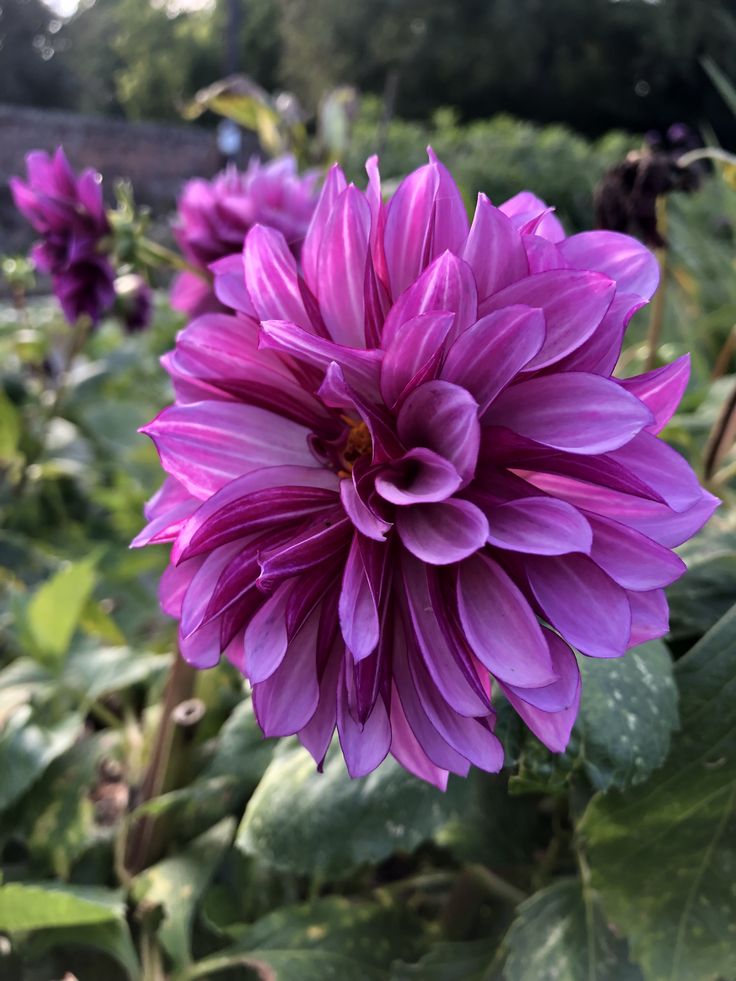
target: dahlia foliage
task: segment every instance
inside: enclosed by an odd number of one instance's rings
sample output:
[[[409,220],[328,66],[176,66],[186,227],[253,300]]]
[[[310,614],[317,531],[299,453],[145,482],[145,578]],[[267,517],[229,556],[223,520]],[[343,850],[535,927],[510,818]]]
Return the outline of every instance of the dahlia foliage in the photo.
[[[104,252],[104,239],[112,232],[103,205],[101,178],[89,168],[76,177],[62,149],[58,148],[53,156],[41,151],[34,151],[26,157],[27,181],[11,177],[10,188],[17,208],[41,236],[41,240],[33,247],[32,255],[38,268],[52,277],[53,290],[68,321],[73,324],[84,314],[96,324],[115,302],[114,270]]]
[[[450,172],[430,154],[430,162],[407,177],[384,205],[376,159],[368,161],[368,191],[348,185],[338,166],[328,174],[297,263],[284,233],[257,225],[246,236],[243,254],[218,263],[214,288],[227,313],[207,313],[190,323],[164,360],[177,400],[143,429],[155,442],[168,478],[147,509],[149,523],[134,544],[172,542],[171,561],[160,590],[164,609],[180,621],[181,654],[196,667],[211,667],[224,652],[250,679],[256,716],[266,736],[296,734],[320,764],[336,729],[350,774],[367,775],[390,753],[415,775],[444,787],[449,772],[466,775],[471,764],[496,772],[504,761],[491,698],[497,685],[532,731],[554,752],[564,749],[579,706],[580,678],[573,646],[587,656],[609,658],[667,631],[668,611],[663,589],[684,571],[672,549],[699,529],[717,505],[676,451],[656,437],[679,403],[688,378],[688,359],[625,381],[612,378],[627,321],[652,296],[658,277],[656,260],[640,243],[619,233],[593,232],[567,237],[549,208],[527,192],[496,208],[481,194],[471,225]]]
[[[186,183],[179,201],[175,236],[185,259],[203,274],[184,272],[177,277],[172,293],[172,306],[192,316],[222,308],[210,287],[208,269],[213,262],[241,249],[244,237],[250,228],[256,224],[266,225],[280,231],[296,256],[305,236],[316,202],[316,173],[299,175],[295,159],[287,155],[263,165],[254,157],[244,173],[231,166],[212,180],[194,179]]]

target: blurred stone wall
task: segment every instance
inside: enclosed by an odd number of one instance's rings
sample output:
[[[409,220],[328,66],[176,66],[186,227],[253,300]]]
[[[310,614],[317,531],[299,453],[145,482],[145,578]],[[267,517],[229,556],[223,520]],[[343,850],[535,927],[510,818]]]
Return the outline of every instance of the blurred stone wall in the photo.
[[[137,200],[150,206],[155,216],[164,216],[171,210],[183,182],[191,176],[213,176],[223,164],[216,145],[215,130],[195,126],[148,123],[132,123],[122,120],[0,104],[0,254],[25,250],[33,237],[32,232],[14,210],[8,187],[8,179],[14,175],[24,175],[24,156],[31,149],[52,150],[62,144],[74,168],[91,167],[101,172],[105,181],[107,196],[111,198],[113,180],[128,177],[133,183]],[[245,163],[250,155],[257,151],[257,141],[244,132],[240,163]]]

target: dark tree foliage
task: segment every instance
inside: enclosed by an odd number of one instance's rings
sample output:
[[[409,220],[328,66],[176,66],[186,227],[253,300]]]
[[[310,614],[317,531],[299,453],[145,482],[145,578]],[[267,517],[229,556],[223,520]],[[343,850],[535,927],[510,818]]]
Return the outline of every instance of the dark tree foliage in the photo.
[[[73,80],[60,61],[67,42],[65,26],[59,19],[53,17],[41,0],[3,0],[0,4],[0,101],[9,104],[27,104],[54,107],[67,107],[73,102]]]
[[[729,77],[736,77],[736,11],[733,0],[415,0],[216,0],[202,10],[187,11],[161,0],[81,0],[77,14],[66,24],[49,29],[51,16],[40,0],[4,0],[0,31],[4,36],[0,69],[0,99],[47,106],[68,105],[86,111],[123,114],[131,118],[177,119],[179,105],[198,89],[232,70],[233,52],[238,66],[268,89],[289,87],[313,110],[326,89],[345,82],[379,95],[396,86],[396,112],[406,118],[427,119],[438,106],[455,106],[462,120],[485,118],[501,111],[539,122],[562,122],[593,136],[613,128],[665,130],[673,121],[711,125],[725,144],[736,140],[736,123],[700,65],[703,55],[709,55]]]
[[[399,74],[397,111],[410,118],[423,118],[439,105],[455,105],[465,119],[484,117],[503,111],[543,122],[564,121],[582,131],[595,134],[615,126],[640,130],[681,119],[697,124],[707,119],[725,130],[730,117],[700,67],[699,58],[709,53],[729,75],[736,74],[736,21],[731,0],[648,0],[434,0],[374,0],[369,4],[346,0],[280,0],[283,42],[282,71],[294,88],[314,99],[327,84],[348,80],[367,90],[381,91],[391,70]]]

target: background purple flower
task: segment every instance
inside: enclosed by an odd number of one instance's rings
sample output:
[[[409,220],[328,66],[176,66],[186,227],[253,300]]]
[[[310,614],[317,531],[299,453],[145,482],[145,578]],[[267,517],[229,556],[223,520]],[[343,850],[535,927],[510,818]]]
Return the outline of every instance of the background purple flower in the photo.
[[[10,186],[16,206],[41,236],[41,240],[33,247],[32,254],[38,268],[52,277],[53,288],[68,321],[74,324],[81,315],[88,315],[95,324],[114,302],[113,269],[101,249],[101,240],[111,232],[105,212],[99,175],[88,169],[76,177],[61,147],[52,156],[42,151],[34,151],[26,157],[27,181],[12,177]]]
[[[493,689],[499,688],[532,731],[553,751],[564,750],[577,712],[581,682],[573,647],[589,656],[611,658],[668,630],[665,589],[685,568],[672,549],[700,528],[716,506],[683,459],[656,436],[674,412],[688,379],[688,359],[623,382],[612,377],[628,320],[651,296],[659,279],[656,260],[639,242],[614,232],[591,232],[567,238],[551,210],[527,191],[496,208],[481,194],[471,225],[450,172],[430,154],[430,162],[405,179],[384,206],[375,158],[368,162],[369,190],[360,192],[334,167],[326,181],[304,243],[300,270],[282,233],[257,225],[246,238],[243,256],[217,263],[216,291],[237,314],[206,314],[190,323],[165,361],[177,399],[144,429],[156,443],[168,479],[147,509],[149,524],[134,543],[173,542],[161,592],[164,609],[179,620],[181,653],[194,666],[212,667],[224,652],[250,678],[257,721],[269,737],[296,733],[320,765],[336,728],[350,774],[368,774],[390,753],[412,773],[443,787],[449,773],[500,769],[504,752],[494,732]]]
[[[315,187],[317,178],[316,173],[298,174],[296,162],[292,156],[284,156],[264,164],[254,157],[245,172],[239,172],[235,166],[230,166],[211,181],[196,178],[186,184],[179,200],[176,238],[183,255],[190,264],[202,270],[204,278],[188,272],[179,274],[172,289],[172,306],[191,315],[223,308],[215,296],[206,275],[212,263],[242,249],[244,237],[252,225],[261,224],[277,229],[283,236],[294,254],[298,255],[316,203]]]

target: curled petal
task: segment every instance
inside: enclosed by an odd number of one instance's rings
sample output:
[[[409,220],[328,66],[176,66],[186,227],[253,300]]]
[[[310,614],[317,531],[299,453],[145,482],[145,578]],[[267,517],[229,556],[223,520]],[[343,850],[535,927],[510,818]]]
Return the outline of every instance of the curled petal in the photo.
[[[411,392],[403,404],[397,419],[397,431],[400,439],[407,446],[428,448],[452,463],[464,482],[470,480],[475,470],[480,442],[480,425],[478,419],[478,405],[470,393],[463,388],[443,380],[435,380],[423,384]]]
[[[468,501],[453,498],[439,503],[421,504],[399,509],[396,516],[396,528],[403,544],[414,556],[430,565],[446,565],[461,561],[482,548],[488,537],[488,522],[481,510]]]
[[[453,465],[442,457],[430,450],[421,447],[408,452],[389,469],[384,470],[376,477],[375,486],[379,495],[389,502],[404,506],[413,504],[443,501],[452,496],[462,483],[462,478]]]

